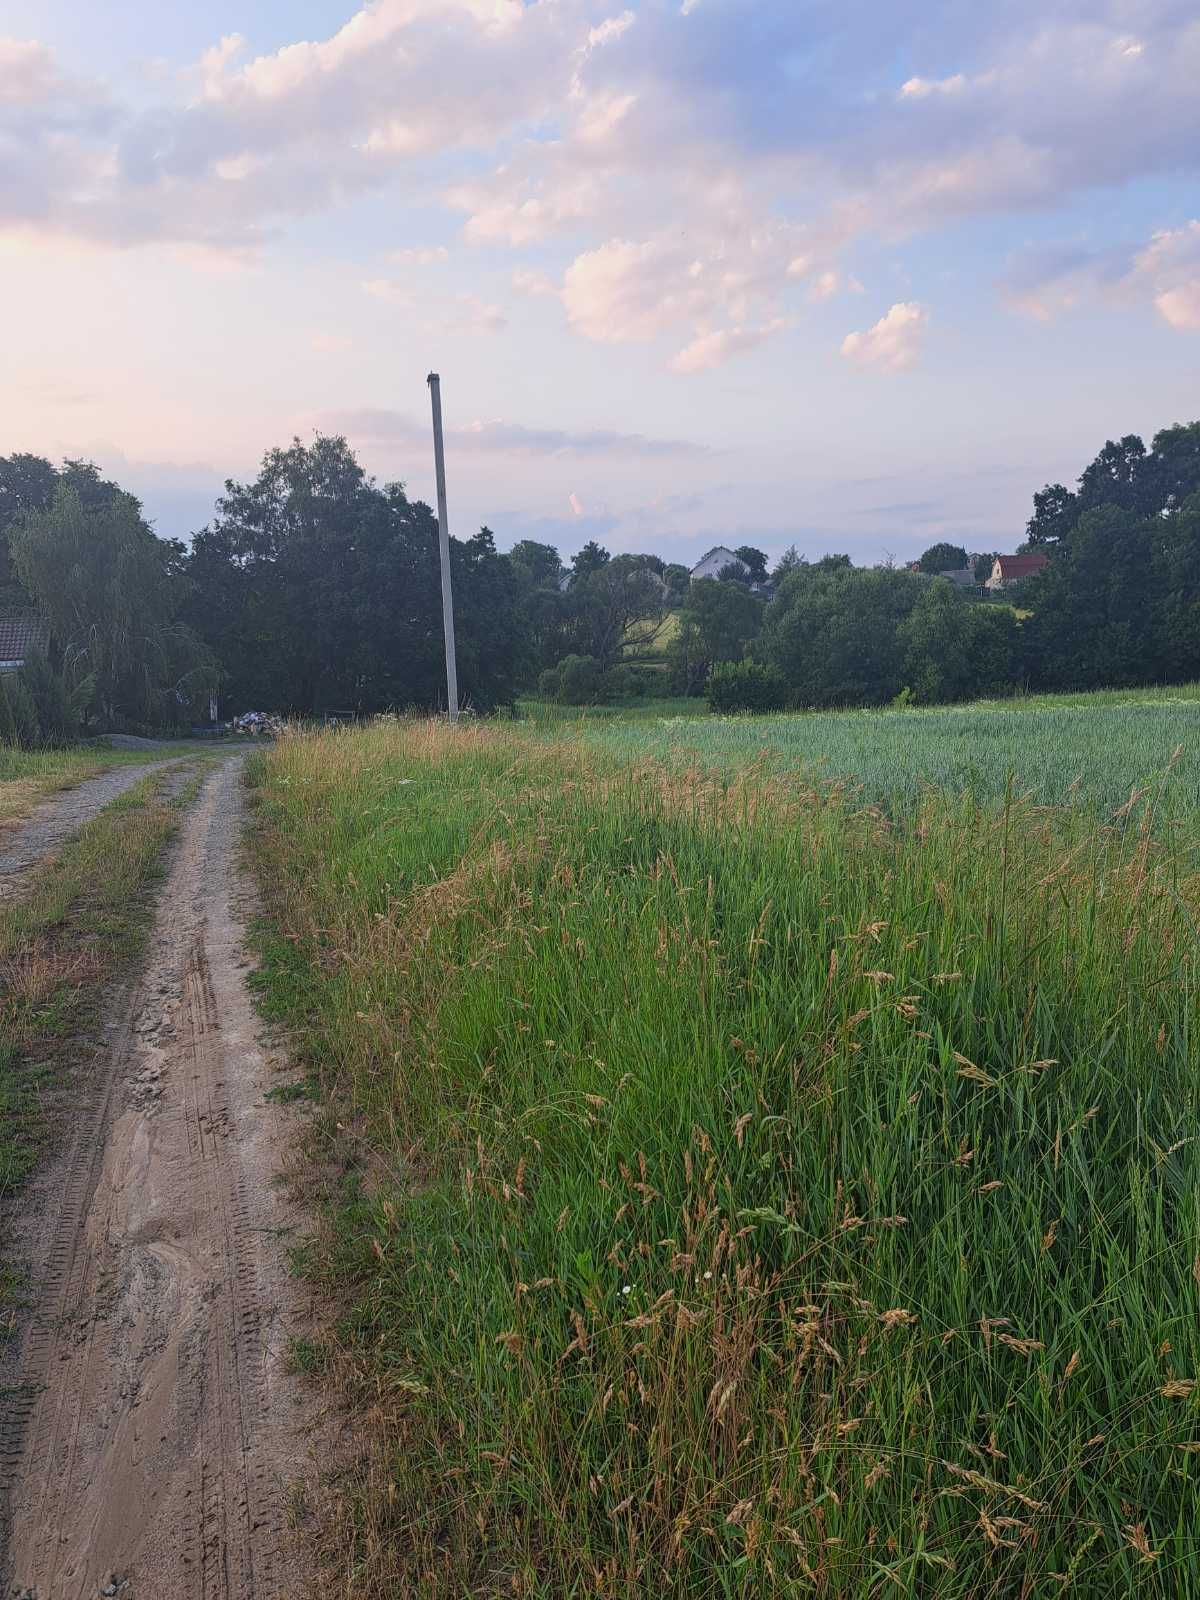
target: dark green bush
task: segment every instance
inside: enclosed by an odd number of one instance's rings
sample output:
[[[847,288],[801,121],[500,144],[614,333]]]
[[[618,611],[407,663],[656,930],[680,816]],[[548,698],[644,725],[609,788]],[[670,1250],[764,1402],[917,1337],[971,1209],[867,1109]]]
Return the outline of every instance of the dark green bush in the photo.
[[[41,743],[41,732],[35,702],[20,672],[5,674],[3,682],[6,703],[14,732],[13,742],[24,748],[34,748]]]
[[[539,690],[545,697],[570,705],[595,704],[605,697],[605,684],[600,664],[594,657],[571,654],[562,659],[557,666],[542,673],[539,679]]]
[[[783,710],[787,701],[787,687],[782,675],[773,667],[750,661],[730,661],[716,664],[709,673],[706,690],[711,711],[719,713],[752,712],[762,713]]]
[[[79,731],[79,708],[61,675],[56,672],[45,655],[36,652],[30,654],[14,681],[21,683],[31,699],[37,724],[37,740],[44,745],[65,745],[77,738]],[[84,696],[90,699],[90,684]]]
[[[0,675],[0,746],[15,746],[18,742],[16,724],[5,685],[5,675]]]

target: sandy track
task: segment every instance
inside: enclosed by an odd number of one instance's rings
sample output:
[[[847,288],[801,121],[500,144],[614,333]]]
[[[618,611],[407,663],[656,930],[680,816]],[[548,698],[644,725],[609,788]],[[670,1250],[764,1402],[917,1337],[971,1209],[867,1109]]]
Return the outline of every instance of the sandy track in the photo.
[[[35,1311],[23,1339],[0,1366],[0,1404],[0,1514],[7,1497],[8,1561],[0,1543],[0,1577],[40,1600],[91,1600],[117,1577],[124,1600],[271,1600],[304,1593],[294,1571],[285,1507],[289,1486],[311,1475],[302,1399],[282,1368],[298,1294],[283,1261],[293,1218],[276,1184],[287,1118],[263,1096],[271,1082],[246,984],[241,944],[248,896],[232,861],[241,812],[240,762],[235,759],[209,777],[186,821],[163,891],[146,971],[115,1012],[111,1035],[82,1079],[73,1135],[60,1162],[27,1189],[18,1226],[32,1264]]]
[[[0,835],[0,898],[6,898],[13,890],[20,876],[61,845],[97,813],[151,772],[162,769],[164,763],[148,763],[115,768],[42,802],[25,818]]]

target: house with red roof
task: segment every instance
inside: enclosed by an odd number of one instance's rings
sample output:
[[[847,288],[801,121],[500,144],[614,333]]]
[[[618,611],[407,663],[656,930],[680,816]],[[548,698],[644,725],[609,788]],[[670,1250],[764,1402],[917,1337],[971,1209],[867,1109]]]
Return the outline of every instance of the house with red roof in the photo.
[[[1048,557],[1041,551],[1014,555],[999,555],[995,558],[991,574],[984,587],[988,593],[998,592],[1015,583],[1032,576],[1043,570],[1048,563]]]

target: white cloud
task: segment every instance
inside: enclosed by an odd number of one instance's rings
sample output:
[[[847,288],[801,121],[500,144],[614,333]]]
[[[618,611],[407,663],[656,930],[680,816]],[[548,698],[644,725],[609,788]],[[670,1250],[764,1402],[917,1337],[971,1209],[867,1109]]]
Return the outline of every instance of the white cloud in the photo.
[[[602,23],[590,30],[587,37],[587,47],[590,51],[618,39],[632,27],[636,20],[635,13],[631,10],[627,10],[619,15],[605,19]]]
[[[443,322],[444,331],[474,337],[491,335],[502,331],[507,325],[507,316],[501,306],[474,294],[464,294],[457,297]]]
[[[32,103],[44,98],[59,83],[52,53],[46,46],[35,40],[20,40],[8,37],[0,37],[0,106]]]
[[[900,97],[911,99],[925,99],[935,95],[959,95],[967,89],[967,78],[960,73],[938,80],[929,80],[914,75],[901,86]]]
[[[377,277],[363,281],[361,286],[364,292],[376,299],[400,306],[408,307],[414,303],[410,289],[405,285],[389,279]]]
[[[841,352],[846,359],[892,372],[908,369],[916,363],[928,320],[927,312],[917,302],[900,302],[893,305],[885,315],[868,330],[852,332],[842,341]]]
[[[1155,304],[1161,316],[1174,328],[1190,331],[1200,331],[1200,273],[1190,281],[1161,292],[1155,297]]]
[[[671,364],[674,371],[684,375],[711,370],[722,365],[734,356],[756,347],[789,325],[785,318],[776,320],[760,327],[736,327],[718,330],[699,336],[674,357]]]
[[[1200,220],[1194,219],[1181,228],[1157,232],[1147,247],[1136,256],[1129,281],[1134,285],[1146,287],[1159,314],[1168,325],[1180,331],[1200,331]]]
[[[496,419],[475,421],[446,431],[446,440],[461,452],[506,455],[516,458],[551,457],[699,458],[710,454],[702,447],[683,440],[653,438],[604,429],[578,430],[533,427]],[[370,408],[329,413],[315,419],[323,430],[347,434],[352,439],[424,447],[429,437],[427,420],[418,421],[398,411]]]
[[[1118,308],[1150,304],[1166,324],[1180,331],[1200,331],[1200,220],[1194,219],[1180,227],[1157,231],[1145,246],[1134,251],[1115,249],[1099,251],[1067,246],[1027,252],[1011,262],[1000,288],[1014,309],[1047,323],[1072,310],[1098,301]]]
[[[389,253],[388,260],[397,266],[427,266],[439,263],[447,259],[450,251],[444,246],[436,247],[421,247],[398,249]]]
[[[310,341],[312,349],[318,354],[334,354],[343,353],[352,348],[354,342],[350,337],[326,332],[319,331],[312,334]]]
[[[554,274],[570,326],[586,338],[615,343],[671,336],[676,363],[688,370],[837,291],[844,249],[861,237],[892,239],[972,215],[1052,206],[1069,196],[1200,166],[1200,19],[1179,0],[1019,0],[984,17],[951,0],[896,11],[879,29],[841,28],[845,0],[759,0],[750,37],[730,6],[688,0],[619,10],[608,0],[365,0],[335,32],[254,57],[239,34],[227,34],[174,82],[176,101],[146,109],[115,105],[101,85],[68,80],[39,42],[0,39],[0,146],[6,156],[0,227],[124,247],[156,242],[232,255],[250,253],[292,219],[328,212],[410,175],[413,195],[437,183],[468,244],[517,250],[564,240],[571,263]],[[1175,327],[1191,327],[1193,279],[1175,262],[1141,275],[1161,316]],[[787,74],[817,36],[826,39],[821,67],[799,91]],[[890,72],[901,43],[915,70],[888,93],[863,92]],[[516,261],[525,292],[551,293],[547,267]],[[444,251],[415,246],[391,258],[396,267],[434,265]],[[368,292],[402,305],[408,291],[382,278],[368,280]],[[498,320],[475,307],[468,320],[481,327]],[[958,69],[946,75],[927,47]]]
[[[680,374],[708,370],[761,343],[790,324],[777,310],[789,271],[794,241],[786,228],[722,227],[722,238],[705,238],[702,230],[684,240],[676,234],[656,234],[642,240],[614,239],[575,258],[563,277],[562,299],[570,324],[587,338],[602,343],[648,342],[678,330],[689,336],[670,364]]]
[[[524,268],[517,268],[512,275],[512,283],[515,291],[531,298],[545,298],[556,299],[560,298],[560,288],[549,275],[541,271]]]

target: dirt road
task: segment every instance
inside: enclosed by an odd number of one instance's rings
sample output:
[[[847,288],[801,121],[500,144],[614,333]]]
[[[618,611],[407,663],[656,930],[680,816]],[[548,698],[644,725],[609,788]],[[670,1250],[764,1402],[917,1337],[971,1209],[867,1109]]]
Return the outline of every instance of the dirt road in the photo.
[[[0,1361],[0,1530],[0,1594],[36,1595],[36,1600],[80,1600],[115,1591],[126,1600],[270,1600],[307,1593],[294,1568],[287,1512],[313,1468],[303,1398],[284,1370],[289,1331],[302,1310],[284,1259],[295,1221],[275,1179],[283,1157],[288,1114],[263,1098],[272,1081],[247,989],[242,942],[249,895],[234,862],[241,810],[240,761],[233,758],[211,775],[187,817],[165,881],[145,971],[115,1006],[106,1045],[79,1071],[79,1104],[65,1152],[26,1190],[16,1230],[30,1264],[34,1313],[22,1339]]]
[[[61,794],[51,796],[18,823],[0,833],[0,899],[6,896],[23,873],[57,848],[104,807],[158,767],[160,762],[114,768]]]

